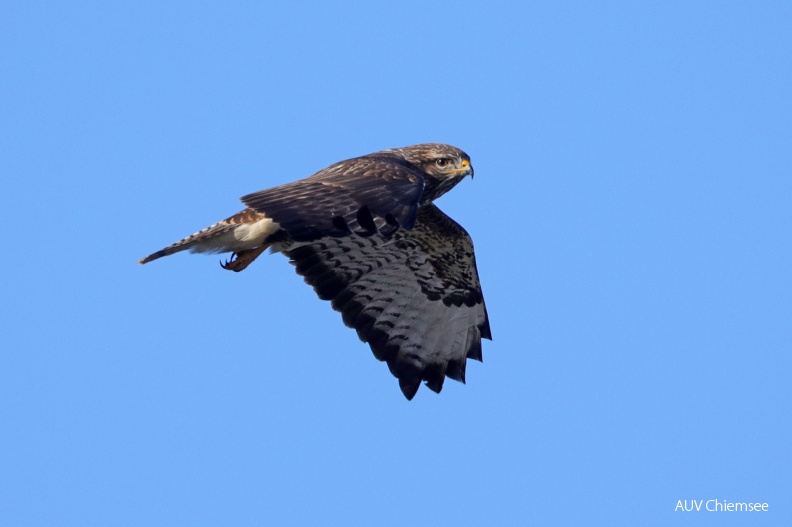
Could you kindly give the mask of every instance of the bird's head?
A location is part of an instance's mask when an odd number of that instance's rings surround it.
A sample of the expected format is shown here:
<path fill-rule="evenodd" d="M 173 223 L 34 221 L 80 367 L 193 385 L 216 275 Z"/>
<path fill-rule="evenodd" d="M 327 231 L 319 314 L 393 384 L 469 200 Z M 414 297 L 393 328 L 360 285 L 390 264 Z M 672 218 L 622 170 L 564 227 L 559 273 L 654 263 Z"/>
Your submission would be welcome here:
<path fill-rule="evenodd" d="M 449 178 L 460 179 L 468 175 L 473 175 L 473 168 L 470 162 L 470 157 L 463 151 L 451 145 L 432 143 L 411 146 L 393 150 L 401 154 L 407 161 L 416 166 L 429 175 L 438 178 Z"/>
<path fill-rule="evenodd" d="M 445 144 L 429 143 L 394 149 L 390 151 L 402 157 L 408 162 L 423 172 L 426 176 L 426 187 L 422 201 L 432 201 L 446 192 L 458 183 L 466 176 L 473 176 L 474 172 L 469 156 L 462 150 L 453 146 Z"/>

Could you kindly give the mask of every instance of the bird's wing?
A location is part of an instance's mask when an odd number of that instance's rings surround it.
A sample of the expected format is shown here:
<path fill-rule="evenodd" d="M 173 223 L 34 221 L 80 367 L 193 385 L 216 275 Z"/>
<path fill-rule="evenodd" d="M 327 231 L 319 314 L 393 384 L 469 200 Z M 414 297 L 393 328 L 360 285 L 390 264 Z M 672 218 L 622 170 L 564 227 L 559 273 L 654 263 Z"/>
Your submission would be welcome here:
<path fill-rule="evenodd" d="M 343 236 L 352 232 L 364 236 L 380 233 L 390 234 L 399 228 L 411 229 L 414 225 L 420 198 L 425 184 L 422 173 L 404 161 L 391 156 L 371 155 L 344 161 L 331 166 L 305 179 L 247 195 L 241 198 L 245 205 L 262 213 L 274 221 L 295 241 L 311 241 L 327 235 Z"/>
<path fill-rule="evenodd" d="M 422 380 L 434 391 L 441 391 L 445 376 L 464 382 L 467 357 L 481 361 L 481 338 L 492 339 L 476 266 L 472 241 L 465 230 L 433 205 L 420 207 L 413 230 L 401 229 L 389 237 L 379 235 L 326 237 L 285 251 L 307 283 L 312 285 L 320 298 L 331 301 L 334 309 L 341 312 L 346 325 L 356 329 L 361 340 L 368 343 L 378 360 L 386 361 L 408 400 L 414 396 Z"/>

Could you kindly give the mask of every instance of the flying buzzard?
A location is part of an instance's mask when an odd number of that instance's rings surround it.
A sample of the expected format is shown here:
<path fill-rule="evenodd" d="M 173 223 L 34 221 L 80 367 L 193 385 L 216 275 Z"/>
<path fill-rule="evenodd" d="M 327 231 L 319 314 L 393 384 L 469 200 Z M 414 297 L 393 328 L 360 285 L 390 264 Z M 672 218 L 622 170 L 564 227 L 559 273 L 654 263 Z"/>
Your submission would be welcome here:
<path fill-rule="evenodd" d="M 242 271 L 265 250 L 284 253 L 321 299 L 332 301 L 332 308 L 341 313 L 345 324 L 357 330 L 359 338 L 369 344 L 376 358 L 387 363 L 406 398 L 411 400 L 422 382 L 439 394 L 446 376 L 464 383 L 467 357 L 481 361 L 481 338 L 492 339 L 478 275 L 472 241 L 467 232 L 432 203 L 468 175 L 474 176 L 468 155 L 454 146 L 439 144 L 424 144 L 391 149 L 336 163 L 305 179 L 247 195 L 240 199 L 248 207 L 231 217 L 206 228 L 140 260 L 140 265 L 183 250 L 212 253 L 232 252 L 231 258 L 220 265 L 226 270 Z"/>

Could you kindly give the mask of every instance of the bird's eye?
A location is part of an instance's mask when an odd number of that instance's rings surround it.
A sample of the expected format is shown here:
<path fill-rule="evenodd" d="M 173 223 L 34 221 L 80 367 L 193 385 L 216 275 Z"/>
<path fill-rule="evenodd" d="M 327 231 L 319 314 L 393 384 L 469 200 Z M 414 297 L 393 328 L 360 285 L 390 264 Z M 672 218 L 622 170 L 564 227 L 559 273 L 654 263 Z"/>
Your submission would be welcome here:
<path fill-rule="evenodd" d="M 447 158 L 439 158 L 435 160 L 435 164 L 439 167 L 446 167 L 450 162 L 451 161 Z"/>

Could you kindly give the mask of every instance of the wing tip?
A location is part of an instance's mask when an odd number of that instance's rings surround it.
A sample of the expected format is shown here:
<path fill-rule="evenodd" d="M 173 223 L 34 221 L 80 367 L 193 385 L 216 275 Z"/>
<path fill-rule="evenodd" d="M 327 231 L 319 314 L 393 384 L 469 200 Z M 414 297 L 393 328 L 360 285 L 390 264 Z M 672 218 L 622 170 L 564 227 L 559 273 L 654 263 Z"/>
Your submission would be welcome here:
<path fill-rule="evenodd" d="M 408 401 L 412 400 L 416 394 L 420 386 L 420 378 L 416 379 L 412 378 L 399 378 L 399 385 L 402 392 L 405 397 Z"/>

